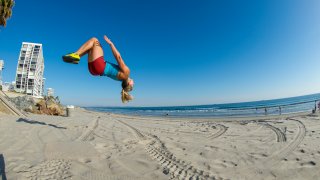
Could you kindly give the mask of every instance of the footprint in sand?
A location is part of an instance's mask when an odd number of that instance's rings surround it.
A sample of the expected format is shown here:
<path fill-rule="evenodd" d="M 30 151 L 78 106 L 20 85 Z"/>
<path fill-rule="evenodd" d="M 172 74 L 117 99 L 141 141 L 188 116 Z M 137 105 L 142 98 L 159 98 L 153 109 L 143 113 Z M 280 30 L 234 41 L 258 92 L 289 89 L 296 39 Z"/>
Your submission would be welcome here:
<path fill-rule="evenodd" d="M 79 158 L 78 161 L 86 164 L 91 162 L 91 159 L 89 158 Z"/>
<path fill-rule="evenodd" d="M 303 149 L 300 150 L 301 153 L 305 153 L 305 150 Z"/>
<path fill-rule="evenodd" d="M 235 167 L 239 165 L 231 161 L 221 160 L 217 160 L 215 161 L 216 163 L 214 165 L 215 167 L 220 168 Z"/>
<path fill-rule="evenodd" d="M 23 157 L 16 156 L 18 157 L 13 157 L 8 159 L 8 161 L 21 161 L 25 160 L 25 158 Z"/>
<path fill-rule="evenodd" d="M 316 163 L 313 161 L 308 161 L 310 162 L 301 163 L 300 165 L 304 167 L 312 167 L 316 166 Z"/>
<path fill-rule="evenodd" d="M 69 161 L 65 160 L 52 160 L 43 162 L 42 163 L 24 170 L 22 175 L 24 178 L 22 179 L 64 179 L 71 178 L 72 175 L 71 174 L 69 171 L 71 164 Z"/>
<path fill-rule="evenodd" d="M 202 164 L 205 166 L 208 171 L 210 171 L 211 170 L 211 166 L 205 162 Z"/>
<path fill-rule="evenodd" d="M 27 169 L 32 167 L 32 165 L 28 164 L 22 164 L 20 165 L 19 165 L 11 170 L 15 171 L 14 172 L 18 173 L 23 172 Z"/>
<path fill-rule="evenodd" d="M 103 149 L 108 147 L 108 144 L 104 143 L 97 143 L 95 146 L 95 148 L 99 149 Z"/>

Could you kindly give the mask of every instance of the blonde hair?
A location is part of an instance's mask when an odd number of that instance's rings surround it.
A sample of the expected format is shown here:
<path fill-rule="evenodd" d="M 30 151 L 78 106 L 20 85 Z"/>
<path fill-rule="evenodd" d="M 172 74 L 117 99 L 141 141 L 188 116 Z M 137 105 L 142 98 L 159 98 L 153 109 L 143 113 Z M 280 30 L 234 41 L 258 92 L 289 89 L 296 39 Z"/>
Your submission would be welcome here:
<path fill-rule="evenodd" d="M 132 91 L 133 87 L 129 85 L 128 84 L 128 79 L 127 79 L 123 81 L 122 82 L 122 88 L 121 95 L 121 99 L 123 103 L 126 103 L 133 99 L 133 96 L 132 96 L 127 92 Z"/>
<path fill-rule="evenodd" d="M 133 95 L 132 97 L 128 92 L 123 89 L 122 88 L 121 95 L 121 99 L 123 103 L 126 103 L 133 99 Z"/>

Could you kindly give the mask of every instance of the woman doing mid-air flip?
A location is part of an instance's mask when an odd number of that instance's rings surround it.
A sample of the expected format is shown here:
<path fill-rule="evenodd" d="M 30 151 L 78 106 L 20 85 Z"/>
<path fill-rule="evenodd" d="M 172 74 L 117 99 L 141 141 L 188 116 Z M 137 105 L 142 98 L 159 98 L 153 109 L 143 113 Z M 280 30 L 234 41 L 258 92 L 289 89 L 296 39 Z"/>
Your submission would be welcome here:
<path fill-rule="evenodd" d="M 110 45 L 112 52 L 114 56 L 117 61 L 118 65 L 104 61 L 103 50 L 97 38 L 92 38 L 82 45 L 76 52 L 65 55 L 62 57 L 65 62 L 69 63 L 78 64 L 80 60 L 80 58 L 86 54 L 88 54 L 88 68 L 90 73 L 95 76 L 107 76 L 115 80 L 122 81 L 122 85 L 121 98 L 123 103 L 127 102 L 133 99 L 133 98 L 128 92 L 132 91 L 134 83 L 130 77 L 129 79 L 130 71 L 126 65 L 121 57 L 120 53 L 118 51 L 115 46 L 107 36 L 104 36 L 105 41 Z"/>

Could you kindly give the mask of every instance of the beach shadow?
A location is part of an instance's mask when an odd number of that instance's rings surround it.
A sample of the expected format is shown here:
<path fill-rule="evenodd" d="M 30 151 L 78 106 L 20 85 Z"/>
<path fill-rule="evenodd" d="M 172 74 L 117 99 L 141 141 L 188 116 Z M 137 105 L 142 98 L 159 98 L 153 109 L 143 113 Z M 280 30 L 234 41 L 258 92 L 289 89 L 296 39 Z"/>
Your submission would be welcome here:
<path fill-rule="evenodd" d="M 15 122 L 23 122 L 31 124 L 32 124 L 47 125 L 48 126 L 60 129 L 66 129 L 68 128 L 58 126 L 51 124 L 47 124 L 43 122 L 33 120 L 23 119 L 25 118 L 20 118 Z"/>
<path fill-rule="evenodd" d="M 7 180 L 5 172 L 5 163 L 4 158 L 2 154 L 0 154 L 0 177 L 2 177 L 2 180 Z"/>
<path fill-rule="evenodd" d="M 46 124 L 49 126 L 60 129 L 68 129 L 64 127 L 60 127 L 52 124 Z"/>
<path fill-rule="evenodd" d="M 23 118 L 19 118 L 16 122 L 25 122 L 30 124 L 34 124 L 47 125 L 46 123 L 33 120 L 28 120 Z"/>

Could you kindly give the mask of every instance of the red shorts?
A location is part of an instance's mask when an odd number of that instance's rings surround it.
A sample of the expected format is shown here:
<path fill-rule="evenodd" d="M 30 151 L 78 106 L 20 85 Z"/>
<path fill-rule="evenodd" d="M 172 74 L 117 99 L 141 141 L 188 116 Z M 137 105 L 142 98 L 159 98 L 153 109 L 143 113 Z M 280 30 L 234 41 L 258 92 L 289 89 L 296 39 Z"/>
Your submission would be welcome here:
<path fill-rule="evenodd" d="M 90 73 L 95 76 L 99 76 L 103 74 L 104 72 L 104 68 L 105 70 L 106 63 L 103 56 L 100 57 L 93 61 L 88 63 L 88 68 Z"/>

